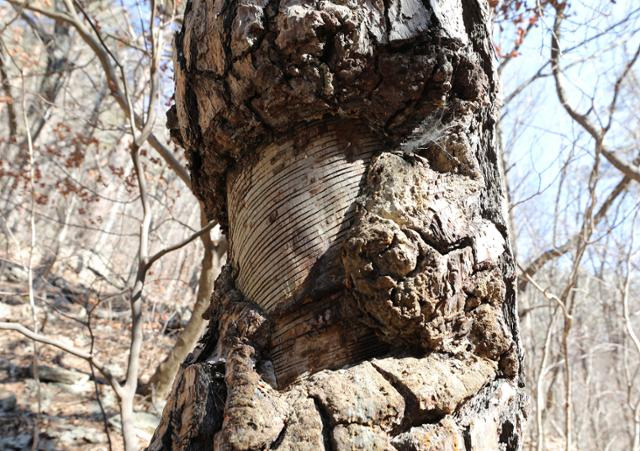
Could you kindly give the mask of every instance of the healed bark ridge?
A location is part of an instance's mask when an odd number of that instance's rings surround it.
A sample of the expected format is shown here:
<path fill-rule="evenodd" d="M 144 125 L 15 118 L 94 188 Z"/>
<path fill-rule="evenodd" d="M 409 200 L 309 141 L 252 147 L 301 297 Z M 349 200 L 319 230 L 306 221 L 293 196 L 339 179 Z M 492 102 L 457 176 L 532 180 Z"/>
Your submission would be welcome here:
<path fill-rule="evenodd" d="M 455 353 L 471 349 L 475 355 L 497 362 L 505 376 L 515 377 L 518 371 L 517 345 L 503 313 L 507 299 L 507 285 L 512 297 L 511 261 L 506 239 L 495 223 L 482 217 L 482 195 L 486 193 L 485 181 L 480 173 L 470 176 L 434 170 L 428 160 L 416 154 L 410 156 L 384 152 L 371 163 L 363 190 L 364 201 L 356 216 L 356 222 L 344 247 L 343 259 L 347 285 L 366 321 L 388 343 L 422 350 Z"/>
<path fill-rule="evenodd" d="M 187 6 L 183 31 L 177 36 L 176 87 L 176 119 L 171 132 L 189 151 L 193 183 L 209 212 L 223 223 L 230 239 L 229 262 L 217 282 L 210 310 L 211 327 L 179 375 L 150 449 L 518 449 L 523 420 L 523 396 L 518 386 L 520 361 L 514 290 L 515 272 L 504 219 L 501 177 L 494 145 L 496 90 L 486 2 L 477 1 L 349 0 L 345 1 L 255 0 L 192 0 Z"/>

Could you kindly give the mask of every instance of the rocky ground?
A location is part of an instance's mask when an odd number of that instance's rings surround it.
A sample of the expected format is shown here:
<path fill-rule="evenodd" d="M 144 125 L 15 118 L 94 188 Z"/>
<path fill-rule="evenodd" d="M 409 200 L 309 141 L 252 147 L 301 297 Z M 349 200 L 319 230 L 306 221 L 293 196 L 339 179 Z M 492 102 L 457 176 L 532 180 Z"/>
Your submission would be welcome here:
<path fill-rule="evenodd" d="M 0 450 L 31 450 L 36 429 L 39 450 L 122 450 L 117 401 L 112 390 L 99 377 L 93 378 L 89 364 L 54 347 L 38 345 L 39 384 L 34 378 L 32 369 L 34 350 L 32 341 L 15 332 L 0 330 Z M 97 293 L 83 287 L 69 285 L 63 280 L 50 277 L 40 285 L 37 314 L 42 333 L 87 352 L 91 346 L 91 334 L 87 326 L 87 306 L 94 307 L 91 323 L 97 358 L 108 366 L 115 375 L 124 375 L 129 333 L 126 300 L 113 298 L 107 303 Z M 165 306 L 149 306 L 145 328 L 145 342 L 141 362 L 144 379 L 154 370 L 154 366 L 172 344 L 176 328 L 176 319 L 163 311 Z M 27 327 L 32 328 L 31 314 L 25 285 L 16 269 L 0 265 L 0 321 L 19 322 Z M 162 406 L 152 404 L 150 400 L 139 397 L 136 404 L 136 423 L 141 448 L 147 444 L 158 422 Z"/>

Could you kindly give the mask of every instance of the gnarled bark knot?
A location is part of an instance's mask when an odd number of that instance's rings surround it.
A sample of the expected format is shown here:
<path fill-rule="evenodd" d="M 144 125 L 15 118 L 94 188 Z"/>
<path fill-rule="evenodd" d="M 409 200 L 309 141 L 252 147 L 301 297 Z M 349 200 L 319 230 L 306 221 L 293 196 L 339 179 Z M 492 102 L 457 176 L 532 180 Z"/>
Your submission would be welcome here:
<path fill-rule="evenodd" d="M 522 395 L 517 387 L 520 360 L 514 294 L 514 267 L 504 220 L 501 179 L 494 143 L 496 89 L 485 2 L 390 0 L 305 1 L 193 0 L 187 6 L 183 31 L 177 36 L 175 137 L 188 149 L 194 186 L 211 214 L 222 222 L 229 236 L 229 263 L 218 280 L 209 314 L 212 319 L 208 334 L 184 366 L 150 449 L 193 446 L 210 436 L 217 449 L 305 448 L 412 449 L 516 449 L 522 424 Z M 194 396 L 193 384 L 208 388 Z"/>

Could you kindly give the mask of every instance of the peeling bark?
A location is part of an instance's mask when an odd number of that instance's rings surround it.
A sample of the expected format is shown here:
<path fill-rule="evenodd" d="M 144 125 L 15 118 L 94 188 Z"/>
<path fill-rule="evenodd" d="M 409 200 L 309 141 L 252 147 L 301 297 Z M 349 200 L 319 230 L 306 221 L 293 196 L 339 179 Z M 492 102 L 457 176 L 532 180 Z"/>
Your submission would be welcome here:
<path fill-rule="evenodd" d="M 502 182 L 494 140 L 497 92 L 486 2 L 389 0 L 316 1 L 194 0 L 187 6 L 183 31 L 177 36 L 175 119 L 171 134 L 188 149 L 194 186 L 211 216 L 219 219 L 229 237 L 229 262 L 219 277 L 208 314 L 211 319 L 208 334 L 184 365 L 149 449 L 188 449 L 206 428 L 209 440 L 202 449 L 518 449 L 525 416 L 520 373 L 521 354 L 515 311 L 515 272 L 505 220 Z M 224 391 L 224 405 L 213 403 L 207 422 L 176 423 L 176 416 Z M 202 398 L 187 386 L 205 387 Z M 213 377 L 224 368 L 224 382 Z"/>

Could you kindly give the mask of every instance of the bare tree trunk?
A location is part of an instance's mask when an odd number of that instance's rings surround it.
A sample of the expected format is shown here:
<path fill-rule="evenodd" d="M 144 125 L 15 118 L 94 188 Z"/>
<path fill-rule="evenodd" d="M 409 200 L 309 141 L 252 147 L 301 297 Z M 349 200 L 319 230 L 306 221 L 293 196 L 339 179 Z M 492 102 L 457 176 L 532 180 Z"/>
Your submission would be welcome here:
<path fill-rule="evenodd" d="M 196 0 L 187 5 L 183 30 L 176 39 L 176 121 L 171 134 L 189 150 L 193 184 L 211 216 L 218 217 L 229 238 L 228 262 L 216 283 L 207 333 L 183 365 L 149 449 L 519 449 L 522 439 L 524 408 L 515 299 L 515 272 L 505 219 L 502 179 L 495 140 L 496 87 L 487 3 L 475 1 L 417 2 L 410 0 L 332 2 Z"/>

